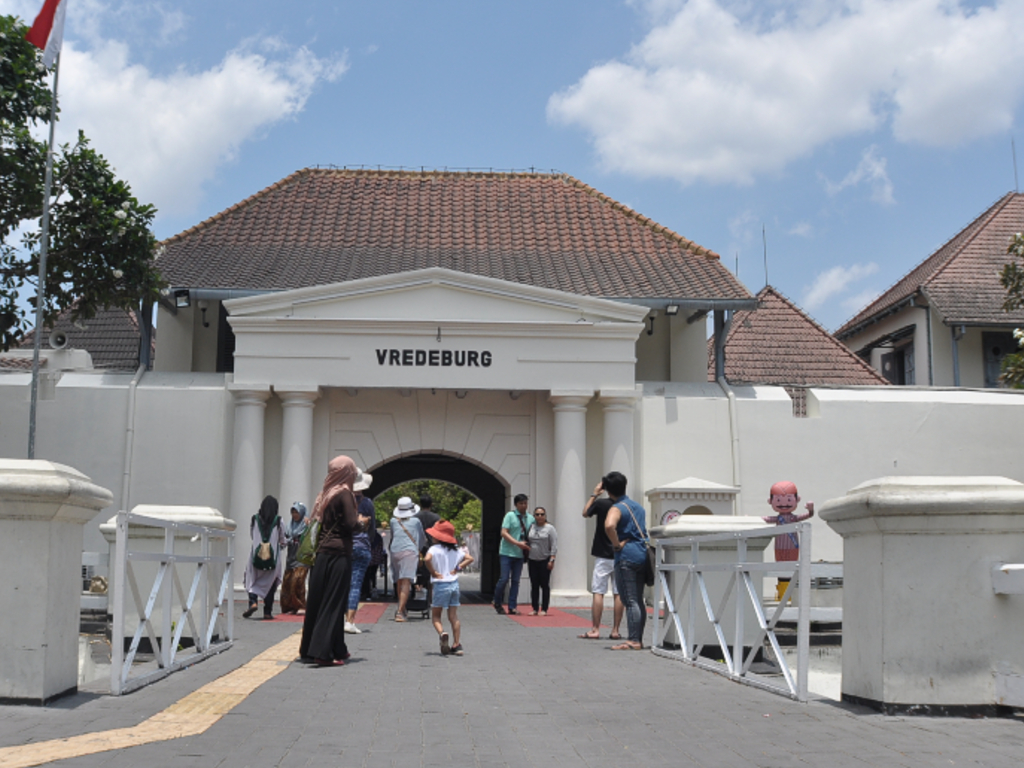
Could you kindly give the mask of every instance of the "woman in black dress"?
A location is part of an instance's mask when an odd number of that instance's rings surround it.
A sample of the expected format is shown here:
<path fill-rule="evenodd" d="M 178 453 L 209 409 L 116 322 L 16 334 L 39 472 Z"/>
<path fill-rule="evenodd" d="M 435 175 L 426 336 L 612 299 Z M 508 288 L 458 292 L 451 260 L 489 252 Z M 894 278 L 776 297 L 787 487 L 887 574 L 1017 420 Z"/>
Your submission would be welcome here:
<path fill-rule="evenodd" d="M 311 518 L 321 522 L 321 533 L 315 562 L 312 567 L 300 648 L 300 660 L 326 667 L 342 664 L 349 656 L 345 641 L 344 625 L 351 580 L 352 535 L 367 519 L 359 516 L 352 488 L 360 472 L 348 456 L 338 456 L 331 460 L 323 488 L 315 503 Z"/>

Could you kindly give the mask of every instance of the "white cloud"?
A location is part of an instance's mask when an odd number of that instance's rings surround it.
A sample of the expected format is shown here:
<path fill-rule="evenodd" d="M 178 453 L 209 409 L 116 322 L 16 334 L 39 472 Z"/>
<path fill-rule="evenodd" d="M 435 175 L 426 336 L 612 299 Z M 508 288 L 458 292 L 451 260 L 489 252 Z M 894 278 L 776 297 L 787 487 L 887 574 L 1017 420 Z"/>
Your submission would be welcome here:
<path fill-rule="evenodd" d="M 809 311 L 813 310 L 825 304 L 828 299 L 842 293 L 853 283 L 873 274 L 878 271 L 878 265 L 874 263 L 856 264 L 850 267 L 837 266 L 817 275 L 813 283 L 806 291 L 801 305 Z"/>
<path fill-rule="evenodd" d="M 740 243 L 747 243 L 752 241 L 756 232 L 760 232 L 760 227 L 757 226 L 760 222 L 755 213 L 749 210 L 745 210 L 731 218 L 728 223 L 729 230 L 731 235 L 734 240 Z"/>
<path fill-rule="evenodd" d="M 57 139 L 70 142 L 81 128 L 142 201 L 154 203 L 164 215 L 188 215 L 195 211 L 205 183 L 212 179 L 220 166 L 234 159 L 243 143 L 259 138 L 270 126 L 299 114 L 320 84 L 337 80 L 349 67 L 344 56 L 320 58 L 304 47 L 295 48 L 274 37 L 249 41 L 226 53 L 220 64 L 198 72 L 181 67 L 164 75 L 133 61 L 127 43 L 96 36 L 103 31 L 103 21 L 116 11 L 97 0 L 84 0 L 79 6 L 76 29 L 85 32 L 80 40 L 65 41 L 60 74 L 61 117 Z M 155 21 L 155 34 L 170 40 L 187 21 L 183 15 L 156 2 L 147 8 Z M 26 12 L 27 0 L 0 0 L 0 12 Z"/>
<path fill-rule="evenodd" d="M 336 80 L 348 67 L 343 60 L 320 59 L 303 47 L 281 58 L 270 58 L 253 50 L 237 49 L 228 53 L 221 63 L 205 71 L 193 72 L 181 69 L 166 76 L 155 75 L 144 66 L 130 62 L 126 44 L 111 41 L 86 52 L 66 44 L 61 65 L 62 128 L 68 131 L 83 129 L 98 150 L 108 158 L 141 199 L 152 202 L 165 214 L 190 214 L 200 196 L 203 184 L 212 178 L 220 165 L 233 159 L 244 142 L 258 137 L 269 126 L 300 113 L 319 82 Z"/>
<path fill-rule="evenodd" d="M 813 226 L 808 222 L 798 222 L 787 231 L 787 234 L 807 238 L 813 236 Z"/>
<path fill-rule="evenodd" d="M 1024 51 L 1017 32 L 1024 27 L 1024 0 L 997 0 L 991 5 L 968 10 L 953 0 L 849 0 L 845 2 L 761 3 L 691 0 L 672 13 L 672 0 L 652 0 L 644 5 L 657 26 L 623 58 L 594 66 L 575 85 L 549 98 L 548 115 L 551 122 L 582 127 L 590 136 L 605 167 L 642 176 L 668 176 L 686 183 L 697 180 L 748 183 L 759 175 L 775 171 L 829 141 L 876 130 L 888 124 L 897 140 L 934 145 L 953 145 L 1009 129 L 1024 92 Z"/>
<path fill-rule="evenodd" d="M 871 189 L 871 200 L 884 205 L 891 205 L 895 203 L 893 192 L 893 186 L 886 171 L 887 159 L 878 156 L 876 147 L 872 145 L 863 152 L 858 166 L 852 171 L 839 183 L 834 183 L 823 177 L 828 195 L 836 195 L 845 188 L 857 186 L 863 182 L 869 183 Z"/>
<path fill-rule="evenodd" d="M 857 312 L 865 307 L 873 301 L 880 295 L 879 291 L 872 289 L 868 289 L 844 299 L 841 303 L 844 309 L 852 314 Z"/>

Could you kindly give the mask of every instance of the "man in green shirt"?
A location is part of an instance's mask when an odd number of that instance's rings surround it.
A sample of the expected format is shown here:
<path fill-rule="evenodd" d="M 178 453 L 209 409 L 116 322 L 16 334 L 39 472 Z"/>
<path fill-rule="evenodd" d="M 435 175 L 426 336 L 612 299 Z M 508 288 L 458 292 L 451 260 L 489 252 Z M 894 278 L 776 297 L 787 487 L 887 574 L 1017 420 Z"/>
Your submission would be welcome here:
<path fill-rule="evenodd" d="M 495 588 L 494 599 L 494 607 L 497 613 L 503 614 L 507 613 L 502 605 L 506 586 L 509 587 L 507 614 L 517 615 L 517 603 L 521 574 L 526 554 L 530 551 L 526 535 L 535 521 L 533 516 L 527 512 L 529 498 L 524 494 L 517 494 L 514 498 L 514 509 L 505 514 L 502 524 L 499 549 L 500 567 L 500 578 Z"/>

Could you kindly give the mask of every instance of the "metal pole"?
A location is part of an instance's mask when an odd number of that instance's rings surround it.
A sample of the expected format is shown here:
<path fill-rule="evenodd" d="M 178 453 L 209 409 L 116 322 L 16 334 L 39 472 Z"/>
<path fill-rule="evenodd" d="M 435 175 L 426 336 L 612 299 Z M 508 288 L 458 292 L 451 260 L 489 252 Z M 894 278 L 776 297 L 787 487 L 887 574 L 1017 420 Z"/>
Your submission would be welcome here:
<path fill-rule="evenodd" d="M 799 605 L 798 609 L 797 648 L 797 699 L 802 702 L 807 701 L 808 689 L 811 581 L 811 523 L 805 522 L 799 524 L 799 539 L 798 592 Z"/>
<path fill-rule="evenodd" d="M 28 453 L 27 458 L 31 460 L 35 458 L 35 442 L 39 365 L 44 299 L 46 284 L 46 264 L 47 260 L 51 193 L 52 189 L 53 163 L 55 136 L 57 97 L 60 57 L 59 53 L 55 61 L 54 74 L 53 97 L 51 105 L 49 140 L 46 163 L 41 231 L 39 271 L 36 306 L 35 327 L 33 345 L 33 360 L 31 384 L 31 398 L 29 424 Z"/>

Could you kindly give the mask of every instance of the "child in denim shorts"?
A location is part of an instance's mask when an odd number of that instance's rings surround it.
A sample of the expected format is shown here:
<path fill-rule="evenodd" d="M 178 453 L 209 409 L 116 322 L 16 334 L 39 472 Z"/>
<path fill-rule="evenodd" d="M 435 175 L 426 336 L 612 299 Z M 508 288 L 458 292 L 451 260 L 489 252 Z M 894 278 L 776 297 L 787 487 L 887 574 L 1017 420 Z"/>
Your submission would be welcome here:
<path fill-rule="evenodd" d="M 436 543 L 428 551 L 423 561 L 431 576 L 432 588 L 432 622 L 439 636 L 441 655 L 463 655 L 463 648 L 460 641 L 461 624 L 458 618 L 458 608 L 460 604 L 460 593 L 458 574 L 474 560 L 464 548 L 458 547 L 454 527 L 450 522 L 441 520 L 426 532 Z M 441 618 L 443 608 L 447 608 L 448 618 L 451 629 L 451 637 L 444 631 Z"/>

